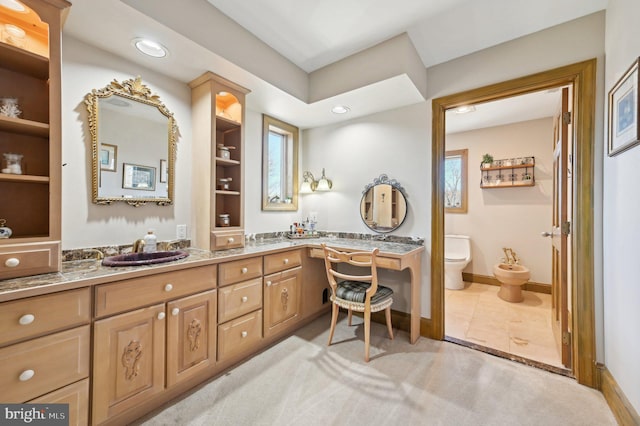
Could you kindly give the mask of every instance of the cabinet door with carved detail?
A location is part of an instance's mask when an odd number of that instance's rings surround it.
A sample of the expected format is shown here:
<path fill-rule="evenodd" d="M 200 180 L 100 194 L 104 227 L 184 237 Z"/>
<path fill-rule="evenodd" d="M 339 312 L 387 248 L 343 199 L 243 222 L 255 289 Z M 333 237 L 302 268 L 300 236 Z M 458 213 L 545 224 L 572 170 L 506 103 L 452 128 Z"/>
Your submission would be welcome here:
<path fill-rule="evenodd" d="M 264 277 L 264 327 L 265 337 L 278 333 L 297 321 L 300 315 L 300 290 L 302 279 L 302 268 L 298 267 L 286 271 L 270 275 Z"/>
<path fill-rule="evenodd" d="M 141 403 L 164 389 L 165 353 L 165 305 L 161 304 L 96 321 L 94 327 L 92 414 L 93 424 L 97 425 L 112 417 Z"/>
<path fill-rule="evenodd" d="M 216 355 L 216 309 L 217 303 L 215 290 L 205 292 L 173 301 L 167 304 L 168 321 L 167 326 L 167 386 L 169 387 L 183 380 L 189 379 L 195 375 L 210 369 L 215 365 Z"/>

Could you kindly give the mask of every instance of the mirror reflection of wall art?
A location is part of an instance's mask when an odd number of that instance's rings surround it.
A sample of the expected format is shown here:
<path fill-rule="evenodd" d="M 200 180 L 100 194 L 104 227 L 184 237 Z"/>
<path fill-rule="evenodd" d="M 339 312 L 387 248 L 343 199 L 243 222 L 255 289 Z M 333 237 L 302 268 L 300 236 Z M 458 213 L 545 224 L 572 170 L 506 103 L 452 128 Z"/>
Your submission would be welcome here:
<path fill-rule="evenodd" d="M 608 118 L 608 127 L 609 131 L 608 140 L 608 156 L 614 156 L 640 143 L 640 135 L 638 123 L 639 112 L 638 93 L 639 80 L 638 71 L 640 61 L 640 57 L 633 64 L 613 87 L 609 93 Z"/>
<path fill-rule="evenodd" d="M 155 184 L 156 168 L 154 167 L 123 163 L 123 188 L 128 189 L 146 190 L 153 191 L 155 190 Z"/>
<path fill-rule="evenodd" d="M 100 166 L 101 170 L 116 172 L 117 156 L 117 146 L 103 143 L 100 147 L 99 156 Z"/>
<path fill-rule="evenodd" d="M 167 160 L 160 160 L 160 171 L 159 182 L 162 183 L 166 183 L 168 179 L 167 164 Z"/>

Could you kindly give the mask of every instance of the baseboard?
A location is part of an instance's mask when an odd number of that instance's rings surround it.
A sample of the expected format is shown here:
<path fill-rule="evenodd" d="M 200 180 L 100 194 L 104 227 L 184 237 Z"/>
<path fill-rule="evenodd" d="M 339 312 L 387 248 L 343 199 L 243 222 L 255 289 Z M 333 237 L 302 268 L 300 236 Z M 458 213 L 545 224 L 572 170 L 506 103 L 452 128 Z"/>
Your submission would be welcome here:
<path fill-rule="evenodd" d="M 637 426 L 640 425 L 640 417 L 635 409 L 628 400 L 612 375 L 605 365 L 598 365 L 599 380 L 600 389 L 603 395 L 614 415 L 620 425 L 629 426 L 633 425 Z"/>
<path fill-rule="evenodd" d="M 483 275 L 467 273 L 463 272 L 462 274 L 464 282 L 473 282 L 477 283 L 498 286 L 502 285 L 495 277 Z M 523 290 L 547 294 L 551 294 L 551 285 L 542 283 L 533 282 L 529 281 L 523 286 Z"/>

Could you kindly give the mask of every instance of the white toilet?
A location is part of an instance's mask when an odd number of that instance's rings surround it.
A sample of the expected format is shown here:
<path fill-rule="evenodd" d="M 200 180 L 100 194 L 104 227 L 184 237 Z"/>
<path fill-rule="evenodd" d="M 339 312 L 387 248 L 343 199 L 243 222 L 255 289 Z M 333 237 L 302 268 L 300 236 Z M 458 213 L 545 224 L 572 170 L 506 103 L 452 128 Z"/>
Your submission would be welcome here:
<path fill-rule="evenodd" d="M 471 259 L 471 249 L 469 236 L 461 235 L 445 235 L 444 253 L 445 261 L 445 288 L 453 290 L 459 290 L 464 288 L 464 283 L 462 277 L 462 271 L 469 263 Z"/>

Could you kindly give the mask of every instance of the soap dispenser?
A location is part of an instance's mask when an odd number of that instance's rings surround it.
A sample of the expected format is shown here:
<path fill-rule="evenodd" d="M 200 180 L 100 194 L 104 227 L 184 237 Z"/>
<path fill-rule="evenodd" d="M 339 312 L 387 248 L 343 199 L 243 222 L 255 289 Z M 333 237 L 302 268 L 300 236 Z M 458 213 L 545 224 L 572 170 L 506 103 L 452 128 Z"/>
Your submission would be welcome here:
<path fill-rule="evenodd" d="M 154 233 L 153 230 L 149 230 L 147 234 L 144 238 L 144 243 L 143 252 L 146 253 L 152 253 L 156 252 L 157 248 L 157 238 Z"/>

